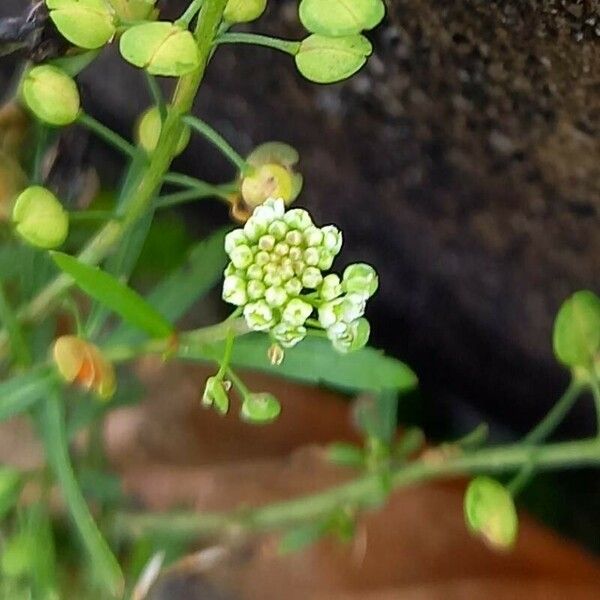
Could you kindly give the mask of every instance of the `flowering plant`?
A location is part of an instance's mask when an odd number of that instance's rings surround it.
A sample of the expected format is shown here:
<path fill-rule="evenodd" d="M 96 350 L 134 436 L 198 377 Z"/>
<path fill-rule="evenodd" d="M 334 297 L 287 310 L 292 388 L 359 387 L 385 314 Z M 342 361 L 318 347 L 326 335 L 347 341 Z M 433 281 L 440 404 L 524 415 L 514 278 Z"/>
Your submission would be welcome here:
<path fill-rule="evenodd" d="M 397 396 L 415 387 L 417 379 L 408 366 L 368 346 L 367 301 L 378 291 L 379 281 L 375 267 L 360 262 L 341 269 L 334 263 L 342 248 L 342 232 L 334 225 L 316 226 L 307 210 L 295 207 L 304 185 L 297 152 L 283 142 L 266 142 L 244 158 L 212 126 L 190 113 L 212 55 L 227 43 L 265 46 L 292 56 L 299 74 L 320 85 L 342 81 L 361 69 L 373 50 L 365 32 L 379 24 L 385 13 L 383 0 L 356 0 L 352 5 L 338 0 L 300 0 L 298 17 L 308 32 L 304 40 L 285 40 L 234 29 L 236 25 L 257 20 L 267 8 L 267 0 L 192 0 L 176 22 L 162 20 L 153 0 L 48 0 L 35 4 L 23 18 L 17 34 L 27 36 L 20 42 L 37 64 L 27 64 L 8 104 L 35 128 L 32 151 L 10 156 L 12 170 L 0 188 L 0 215 L 4 215 L 0 261 L 0 369 L 0 421 L 25 414 L 36 425 L 45 449 L 48 466 L 35 474 L 0 465 L 0 515 L 4 520 L 0 565 L 4 598 L 57 598 L 64 593 L 52 568 L 40 568 L 53 560 L 56 528 L 45 501 L 51 485 L 57 484 L 86 552 L 86 560 L 104 597 L 123 597 L 127 588 L 121 566 L 102 520 L 93 517 L 73 465 L 69 442 L 83 426 L 92 429 L 116 403 L 122 381 L 115 366 L 149 353 L 215 364 L 216 373 L 199 384 L 201 404 L 225 416 L 230 410 L 234 387 L 241 400 L 239 415 L 248 423 L 265 425 L 276 420 L 286 403 L 268 391 L 251 392 L 236 371 L 238 366 L 257 368 L 313 383 L 325 383 L 352 393 L 367 392 L 375 398 L 374 409 L 357 416 L 366 441 L 363 447 L 339 444 L 329 449 L 330 460 L 357 469 L 355 482 L 293 502 L 253 512 L 284 532 L 283 546 L 296 548 L 325 534 L 338 533 L 340 511 L 347 516 L 382 500 L 394 489 L 412 482 L 458 474 L 517 473 L 508 483 L 476 476 L 466 493 L 465 512 L 468 528 L 498 548 L 510 548 L 518 530 L 513 498 L 534 470 L 600 463 L 600 438 L 543 445 L 578 397 L 591 391 L 600 413 L 600 299 L 590 291 L 578 292 L 567 300 L 557 316 L 554 335 L 555 355 L 572 372 L 572 384 L 550 413 L 523 441 L 512 445 L 480 448 L 485 440 L 478 434 L 452 443 L 453 452 L 439 452 L 440 460 L 406 458 L 420 449 L 420 437 L 408 432 L 398 438 L 395 433 Z M 218 231 L 192 248 L 185 266 L 175 268 L 146 296 L 131 287 L 131 276 L 153 220 L 164 208 L 212 196 L 227 203 L 236 227 Z M 124 182 L 107 210 L 74 207 L 43 171 L 44 158 L 70 125 L 83 126 L 126 157 Z M 145 77 L 152 104 L 139 118 L 133 142 L 123 138 L 85 112 L 76 77 L 109 45 L 117 46 L 122 58 Z M 226 156 L 237 170 L 233 180 L 219 186 L 170 169 L 174 158 L 185 150 L 192 135 L 202 135 Z M 231 314 L 221 323 L 183 331 L 176 323 L 218 281 Z M 137 515 L 118 510 L 116 519 L 123 536 L 170 529 L 170 515 Z M 188 532 L 251 522 L 247 512 L 179 518 Z M 155 77 L 176 78 L 173 95 L 167 102 Z M 83 392 L 90 417 L 74 416 L 70 409 Z M 28 500 L 22 492 L 26 482 L 34 488 L 37 501 Z M 54 39 L 51 53 L 39 42 L 45 36 Z M 82 224 L 101 221 L 92 234 Z M 100 503 L 100 516 L 111 502 Z"/>

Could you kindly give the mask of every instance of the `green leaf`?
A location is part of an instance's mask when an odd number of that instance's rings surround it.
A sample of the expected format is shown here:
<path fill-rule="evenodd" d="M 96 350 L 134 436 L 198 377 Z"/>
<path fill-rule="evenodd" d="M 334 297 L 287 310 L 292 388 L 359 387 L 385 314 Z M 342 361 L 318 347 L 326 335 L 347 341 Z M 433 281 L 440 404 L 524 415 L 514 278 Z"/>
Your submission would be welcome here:
<path fill-rule="evenodd" d="M 234 346 L 232 362 L 239 366 L 266 371 L 282 376 L 313 384 L 325 384 L 352 392 L 393 390 L 405 393 L 417 386 L 417 379 L 412 370 L 400 361 L 384 355 L 381 351 L 369 347 L 347 355 L 340 354 L 333 349 L 328 339 L 309 337 L 295 347 L 286 351 L 283 363 L 279 366 L 272 366 L 267 357 L 267 352 L 272 342 L 267 335 L 258 334 L 245 336 L 237 340 Z"/>
<path fill-rule="evenodd" d="M 218 230 L 208 238 L 195 245 L 190 251 L 187 260 L 158 284 L 146 298 L 147 302 L 168 319 L 175 322 L 187 312 L 197 300 L 209 291 L 221 278 L 227 262 L 227 256 L 224 250 L 224 240 L 226 233 L 231 229 L 227 227 Z M 125 326 L 120 326 L 109 338 L 106 345 L 116 345 L 124 343 L 131 343 L 139 339 Z"/>
<path fill-rule="evenodd" d="M 45 403 L 44 410 L 41 414 L 41 426 L 48 460 L 61 487 L 66 504 L 88 554 L 92 565 L 104 587 L 114 595 L 120 597 L 123 591 L 124 583 L 120 567 L 92 517 L 78 484 L 69 455 L 65 423 L 65 408 L 61 397 L 54 392 L 50 396 Z"/>
<path fill-rule="evenodd" d="M 64 272 L 73 278 L 77 286 L 90 296 L 103 304 L 121 316 L 124 320 L 157 338 L 164 338 L 173 334 L 173 329 L 169 321 L 144 300 L 139 294 L 110 275 L 96 267 L 89 266 L 68 255 L 55 252 L 51 254 L 58 267 Z"/>
<path fill-rule="evenodd" d="M 23 479 L 18 471 L 8 467 L 0 466 L 0 520 L 4 518 L 6 515 L 16 503 L 20 495 L 23 483 Z"/>
<path fill-rule="evenodd" d="M 484 538 L 489 545 L 500 550 L 510 549 L 515 543 L 518 530 L 518 519 L 514 503 L 511 495 L 500 483 L 488 477 L 481 476 L 472 480 L 467 489 L 464 501 L 464 510 L 466 523 L 471 532 Z"/>
<path fill-rule="evenodd" d="M 52 368 L 44 366 L 33 369 L 0 383 L 0 422 L 27 411 L 46 395 L 56 375 Z"/>
<path fill-rule="evenodd" d="M 341 36 L 357 34 L 364 30 L 369 30 L 376 26 L 383 18 L 385 14 L 385 6 L 382 0 L 302 0 L 299 9 L 300 20 L 306 29 L 313 33 L 331 36 Z"/>
<path fill-rule="evenodd" d="M 554 324 L 553 339 L 554 353 L 559 361 L 569 367 L 580 367 L 589 368 L 600 353 L 600 298 L 593 292 L 585 290 L 577 292 L 564 302 L 559 311 Z"/>
<path fill-rule="evenodd" d="M 302 41 L 300 48 L 295 57 L 296 65 L 301 74 L 308 79 L 317 83 L 333 83 L 346 79 L 362 68 L 372 51 L 371 43 L 363 35 L 353 35 L 341 37 L 329 37 L 318 34 L 314 34 Z"/>

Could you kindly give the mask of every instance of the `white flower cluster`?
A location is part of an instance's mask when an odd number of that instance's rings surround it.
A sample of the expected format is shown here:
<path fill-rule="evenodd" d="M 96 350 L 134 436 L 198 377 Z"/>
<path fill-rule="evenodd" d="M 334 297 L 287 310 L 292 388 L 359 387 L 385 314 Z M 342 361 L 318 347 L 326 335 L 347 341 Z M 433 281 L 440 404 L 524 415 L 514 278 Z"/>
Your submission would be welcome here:
<path fill-rule="evenodd" d="M 293 209 L 286 212 L 283 200 L 269 199 L 255 210 L 243 228 L 230 232 L 225 238 L 225 249 L 231 260 L 225 271 L 223 299 L 227 302 L 243 308 L 243 313 L 249 327 L 256 331 L 269 331 L 272 338 L 284 348 L 293 347 L 307 335 L 306 321 L 316 312 L 320 326 L 325 329 L 335 348 L 344 353 L 365 345 L 369 334 L 369 324 L 363 317 L 367 299 L 374 294 L 378 286 L 377 274 L 370 265 L 361 264 L 349 265 L 342 279 L 336 274 L 323 275 L 329 270 L 342 245 L 342 234 L 334 225 L 316 228 L 307 210 Z"/>

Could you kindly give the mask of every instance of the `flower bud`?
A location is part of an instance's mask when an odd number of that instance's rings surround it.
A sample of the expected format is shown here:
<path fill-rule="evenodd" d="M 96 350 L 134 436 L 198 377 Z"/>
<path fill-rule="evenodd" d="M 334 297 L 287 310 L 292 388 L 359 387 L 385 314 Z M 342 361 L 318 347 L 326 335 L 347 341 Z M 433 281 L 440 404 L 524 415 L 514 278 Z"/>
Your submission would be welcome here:
<path fill-rule="evenodd" d="M 302 231 L 306 230 L 309 227 L 313 226 L 312 220 L 309 214 L 306 210 L 302 209 L 293 209 L 286 212 L 284 216 L 284 221 L 290 228 Z"/>
<path fill-rule="evenodd" d="M 246 421 L 256 424 L 265 424 L 274 421 L 281 414 L 281 406 L 279 402 L 273 395 L 266 393 L 253 393 L 247 395 L 243 401 L 241 412 L 241 417 Z"/>
<path fill-rule="evenodd" d="M 112 7 L 104 0 L 46 0 L 46 5 L 50 12 L 50 18 L 60 33 L 69 41 L 76 46 L 86 49 L 91 50 L 100 48 L 110 41 L 115 33 L 116 29 Z"/>
<path fill-rule="evenodd" d="M 378 288 L 379 283 L 376 271 L 369 265 L 362 263 L 356 263 L 349 266 L 344 270 L 342 287 L 345 292 L 363 294 L 368 298 L 374 295 Z"/>
<path fill-rule="evenodd" d="M 297 296 L 301 293 L 302 289 L 302 284 L 299 279 L 293 277 L 284 283 L 284 288 L 287 294 L 292 297 Z"/>
<path fill-rule="evenodd" d="M 339 352 L 345 354 L 359 350 L 363 348 L 367 345 L 370 335 L 370 324 L 366 319 L 362 318 L 343 326 L 344 332 L 335 332 L 335 324 L 328 332 L 328 336 L 331 339 L 333 347 Z"/>
<path fill-rule="evenodd" d="M 120 51 L 124 59 L 136 66 L 145 69 L 152 75 L 180 77 L 194 71 L 200 64 L 199 52 L 193 36 L 188 30 L 169 22 L 162 21 L 158 22 L 145 23 L 131 27 L 122 36 L 120 42 Z"/>
<path fill-rule="evenodd" d="M 286 323 L 293 327 L 303 326 L 307 319 L 309 318 L 313 311 L 313 307 L 305 301 L 298 298 L 294 298 L 287 303 L 282 312 L 282 320 Z"/>
<path fill-rule="evenodd" d="M 223 286 L 222 299 L 229 303 L 238 306 L 243 306 L 247 301 L 246 285 L 244 280 L 240 276 L 232 275 L 225 278 Z"/>
<path fill-rule="evenodd" d="M 223 14 L 225 21 L 232 24 L 239 23 L 244 23 L 253 21 L 257 19 L 262 15 L 266 8 L 267 0 L 228 0 Z"/>
<path fill-rule="evenodd" d="M 266 302 L 271 306 L 276 308 L 281 307 L 286 303 L 288 299 L 288 295 L 282 287 L 276 286 L 272 286 L 266 289 L 265 296 Z"/>
<path fill-rule="evenodd" d="M 275 318 L 272 310 L 268 303 L 263 300 L 259 300 L 259 301 L 247 304 L 244 308 L 244 316 L 249 328 L 255 331 L 264 331 L 269 329 L 275 324 Z"/>
<path fill-rule="evenodd" d="M 247 295 L 250 300 L 256 300 L 264 298 L 266 287 L 263 282 L 256 279 L 251 279 L 247 285 Z"/>
<path fill-rule="evenodd" d="M 321 272 L 318 268 L 314 267 L 307 267 L 302 274 L 301 279 L 303 287 L 311 289 L 317 289 L 322 282 L 323 278 Z"/>
<path fill-rule="evenodd" d="M 68 214 L 59 201 L 48 189 L 38 186 L 31 186 L 22 192 L 18 197 L 13 209 L 12 218 L 17 231 L 26 241 L 35 246 L 47 249 L 55 248 L 61 245 L 66 239 L 69 228 Z"/>
<path fill-rule="evenodd" d="M 243 244 L 247 244 L 247 239 L 244 230 L 240 229 L 236 229 L 226 234 L 224 242 L 224 247 L 227 254 L 230 254 L 235 247 Z"/>
<path fill-rule="evenodd" d="M 292 348 L 304 339 L 308 333 L 304 326 L 296 327 L 291 326 L 284 322 L 282 322 L 274 327 L 271 331 L 272 337 L 284 348 Z"/>
<path fill-rule="evenodd" d="M 333 255 L 337 255 L 340 251 L 342 246 L 343 240 L 342 234 L 338 228 L 333 225 L 329 225 L 321 228 L 321 230 L 324 236 L 323 243 L 323 247 Z"/>
<path fill-rule="evenodd" d="M 77 119 L 80 109 L 80 96 L 76 85 L 73 79 L 59 68 L 48 65 L 41 65 L 30 70 L 25 77 L 21 88 L 23 100 L 30 111 L 40 120 L 50 125 L 57 126 L 63 126 L 71 124 Z"/>
<path fill-rule="evenodd" d="M 162 124 L 160 112 L 158 107 L 154 106 L 145 111 L 138 122 L 136 130 L 136 138 L 137 142 L 144 150 L 147 154 L 152 154 L 157 147 L 162 129 Z M 178 155 L 182 153 L 188 145 L 191 135 L 189 126 L 184 126 L 177 145 L 175 152 Z"/>
<path fill-rule="evenodd" d="M 516 540 L 518 528 L 518 518 L 513 500 L 509 492 L 498 482 L 488 477 L 481 476 L 472 480 L 467 489 L 464 501 L 465 520 L 471 532 L 482 537 L 492 547 L 499 550 L 508 550 L 513 546 Z"/>
<path fill-rule="evenodd" d="M 319 290 L 319 295 L 323 300 L 328 301 L 334 300 L 334 299 L 339 297 L 342 293 L 342 287 L 339 276 L 335 274 L 330 274 L 325 276 Z"/>
<path fill-rule="evenodd" d="M 113 365 L 105 358 L 96 346 L 75 336 L 68 335 L 57 338 L 53 350 L 53 358 L 62 377 L 69 383 L 76 383 L 85 389 L 94 391 L 101 399 L 106 400 L 110 399 L 116 390 L 116 378 Z"/>
<path fill-rule="evenodd" d="M 213 406 L 221 415 L 227 414 L 229 407 L 229 398 L 227 393 L 231 386 L 230 382 L 224 382 L 219 378 L 212 376 L 207 379 L 202 398 L 202 403 L 205 407 L 209 407 Z"/>
<path fill-rule="evenodd" d="M 251 249 L 246 245 L 239 245 L 234 248 L 230 254 L 230 258 L 233 265 L 238 269 L 246 269 L 252 263 L 253 259 L 253 255 Z"/>

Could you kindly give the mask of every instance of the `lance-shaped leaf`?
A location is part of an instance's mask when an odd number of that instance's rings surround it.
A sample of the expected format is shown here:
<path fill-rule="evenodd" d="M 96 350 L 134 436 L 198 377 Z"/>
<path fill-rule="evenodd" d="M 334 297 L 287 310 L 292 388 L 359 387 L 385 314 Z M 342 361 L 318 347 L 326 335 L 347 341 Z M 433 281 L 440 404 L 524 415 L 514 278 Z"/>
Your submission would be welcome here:
<path fill-rule="evenodd" d="M 74 280 L 75 284 L 87 294 L 115 312 L 129 323 L 145 331 L 152 336 L 158 338 L 168 337 L 173 334 L 173 328 L 167 319 L 150 305 L 136 292 L 99 268 L 87 265 L 68 255 L 55 252 L 52 256 L 57 266 Z"/>

